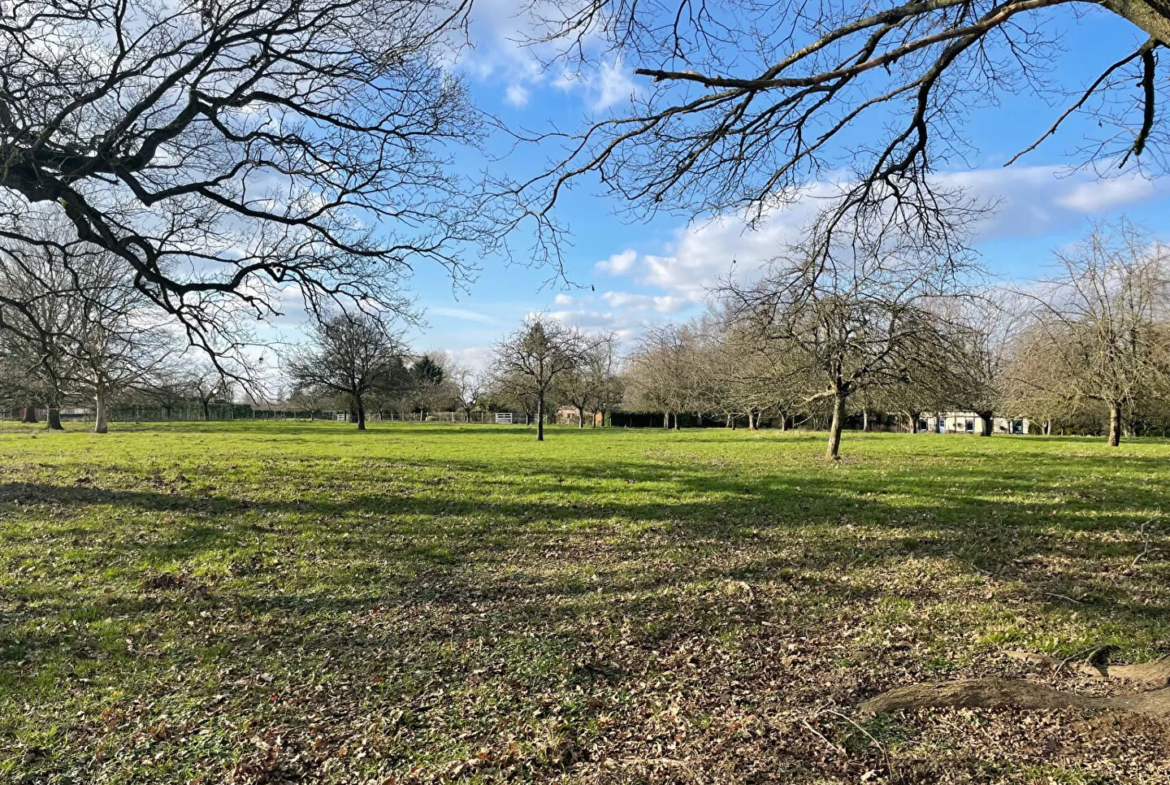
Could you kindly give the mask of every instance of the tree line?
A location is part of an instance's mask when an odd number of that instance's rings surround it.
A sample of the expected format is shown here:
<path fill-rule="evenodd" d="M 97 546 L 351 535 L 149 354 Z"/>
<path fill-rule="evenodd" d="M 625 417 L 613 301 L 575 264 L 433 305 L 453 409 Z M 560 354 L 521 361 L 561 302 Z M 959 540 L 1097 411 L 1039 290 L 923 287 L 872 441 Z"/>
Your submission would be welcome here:
<path fill-rule="evenodd" d="M 1110 445 L 1118 446 L 1124 433 L 1165 428 L 1170 422 L 1170 251 L 1140 228 L 1124 220 L 1096 226 L 1082 241 L 1057 253 L 1052 276 L 1024 289 L 985 286 L 976 266 L 948 257 L 916 257 L 911 247 L 881 243 L 828 258 L 794 248 L 748 285 L 728 281 L 715 292 L 717 302 L 699 320 L 649 329 L 626 361 L 627 406 L 662 412 L 664 427 L 678 427 L 680 413 L 725 420 L 730 428 L 742 417 L 754 428 L 765 415 L 782 426 L 818 419 L 828 424 L 827 458 L 837 459 L 846 417 L 899 414 L 914 433 L 924 412 L 973 411 L 982 422 L 981 433 L 991 436 L 996 415 L 1031 419 L 1048 432 L 1105 432 Z"/>
<path fill-rule="evenodd" d="M 847 420 L 899 417 L 913 433 L 925 413 L 972 411 L 981 421 L 980 433 L 991 435 L 996 417 L 1028 418 L 1046 432 L 1103 433 L 1114 446 L 1126 435 L 1165 428 L 1170 419 L 1170 251 L 1140 227 L 1124 220 L 1095 226 L 1080 242 L 1056 252 L 1050 276 L 1023 289 L 989 285 L 971 258 L 939 255 L 895 232 L 864 243 L 855 236 L 841 253 L 825 254 L 817 239 L 788 249 L 751 282 L 726 281 L 714 291 L 707 313 L 686 323 L 649 326 L 624 354 L 615 333 L 592 334 L 547 317 L 533 316 L 495 345 L 484 372 L 453 362 L 444 352 L 416 353 L 405 345 L 385 312 L 339 312 L 313 322 L 306 343 L 282 357 L 287 393 L 276 396 L 284 406 L 302 411 L 348 411 L 360 430 L 372 414 L 448 411 L 515 411 L 536 422 L 539 441 L 550 412 L 570 408 L 580 426 L 615 411 L 657 413 L 664 428 L 681 428 L 683 417 L 757 429 L 765 421 L 780 427 L 823 426 L 829 432 L 826 455 L 837 459 Z M 5 310 L 0 328 L 0 407 L 48 410 L 47 427 L 60 429 L 63 406 L 93 406 L 96 432 L 106 432 L 111 404 L 131 402 L 156 404 L 169 416 L 179 406 L 194 405 L 210 420 L 212 407 L 242 396 L 260 400 L 245 378 L 233 377 L 210 359 L 191 354 L 179 322 L 161 315 L 106 250 L 72 241 L 47 217 L 37 227 L 39 242 L 0 245 L 0 287 L 19 296 L 22 308 Z"/>
<path fill-rule="evenodd" d="M 318 325 L 309 344 L 288 365 L 296 395 L 312 402 L 325 395 L 341 396 L 363 429 L 367 411 L 502 410 L 522 412 L 535 421 L 540 442 L 549 413 L 570 408 L 580 426 L 614 411 L 657 413 L 664 428 L 681 428 L 683 417 L 757 429 L 765 420 L 782 428 L 822 424 L 828 432 L 826 457 L 838 459 L 847 420 L 897 417 L 914 433 L 924 415 L 953 411 L 971 412 L 981 421 L 980 434 L 992 435 L 997 417 L 1031 420 L 1046 433 L 1105 433 L 1111 446 L 1124 436 L 1170 426 L 1170 251 L 1145 230 L 1124 220 L 1095 226 L 1080 242 L 1056 252 L 1051 276 L 1025 288 L 990 285 L 972 257 L 942 256 L 900 232 L 853 236 L 841 252 L 826 254 L 815 232 L 807 244 L 790 247 L 751 282 L 726 281 L 715 290 L 706 314 L 685 323 L 650 326 L 624 355 L 613 333 L 591 334 L 557 320 L 536 314 L 496 343 L 484 373 L 452 364 L 441 353 L 414 360 L 376 315 L 339 315 Z"/>

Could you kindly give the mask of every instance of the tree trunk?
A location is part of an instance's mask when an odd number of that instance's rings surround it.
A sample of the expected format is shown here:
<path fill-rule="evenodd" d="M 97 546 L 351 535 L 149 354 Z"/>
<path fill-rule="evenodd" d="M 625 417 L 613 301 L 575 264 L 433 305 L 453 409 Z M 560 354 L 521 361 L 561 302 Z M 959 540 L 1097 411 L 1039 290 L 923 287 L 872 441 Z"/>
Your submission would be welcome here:
<path fill-rule="evenodd" d="M 60 412 L 58 406 L 50 404 L 48 408 L 46 427 L 52 430 L 64 430 L 60 418 Z"/>
<path fill-rule="evenodd" d="M 545 404 L 544 395 L 543 393 L 538 396 L 537 419 L 537 441 L 544 441 L 544 410 Z"/>
<path fill-rule="evenodd" d="M 38 422 L 35 406 L 29 406 L 24 409 L 22 419 L 22 423 L 32 423 L 34 424 Z"/>
<path fill-rule="evenodd" d="M 982 412 L 979 412 L 978 415 L 982 423 L 982 436 L 991 436 L 993 432 L 994 422 L 993 412 L 989 411 Z"/>
<path fill-rule="evenodd" d="M 725 427 L 730 429 L 735 430 L 736 426 L 735 419 L 730 413 L 726 417 L 726 425 Z"/>
<path fill-rule="evenodd" d="M 204 421 L 211 421 L 210 410 L 210 405 L 208 401 L 202 401 L 202 406 L 204 418 Z"/>
<path fill-rule="evenodd" d="M 752 409 L 749 409 L 747 413 L 748 421 L 750 430 L 755 431 L 759 429 L 758 415 L 754 413 Z"/>
<path fill-rule="evenodd" d="M 664 429 L 670 429 L 670 415 L 669 411 L 664 414 L 664 426 L 663 424 Z"/>
<path fill-rule="evenodd" d="M 1050 419 L 1045 421 L 1043 428 L 1043 434 L 1046 436 L 1050 436 L 1052 432 L 1052 424 Z"/>
<path fill-rule="evenodd" d="M 1170 44 L 1170 19 L 1162 4 L 1145 0 L 1105 0 L 1102 5 L 1140 28 L 1162 44 Z"/>
<path fill-rule="evenodd" d="M 673 430 L 677 431 L 681 430 L 680 417 L 679 413 L 676 412 L 672 414 L 673 418 Z"/>
<path fill-rule="evenodd" d="M 94 433 L 103 434 L 108 433 L 107 398 L 107 394 L 104 385 L 99 384 L 95 391 L 95 420 Z"/>
<path fill-rule="evenodd" d="M 782 411 L 779 415 L 779 419 L 780 427 L 781 432 L 786 432 L 788 427 L 788 419 L 787 415 Z"/>
<path fill-rule="evenodd" d="M 1116 447 L 1120 445 L 1122 424 L 1122 406 L 1120 402 L 1110 402 L 1110 416 L 1108 442 L 1109 446 Z"/>
<path fill-rule="evenodd" d="M 845 416 L 846 395 L 839 391 L 834 395 L 832 420 L 830 426 L 830 434 L 825 457 L 830 460 L 839 460 L 839 452 L 843 423 Z"/>
<path fill-rule="evenodd" d="M 578 407 L 579 421 L 579 430 L 584 428 L 584 407 Z"/>
<path fill-rule="evenodd" d="M 909 431 L 911 434 L 915 434 L 919 433 L 919 422 L 920 412 L 908 412 L 908 419 Z"/>
<path fill-rule="evenodd" d="M 355 397 L 355 403 L 357 415 L 357 428 L 362 431 L 366 430 L 366 415 L 363 400 L 359 397 Z"/>
<path fill-rule="evenodd" d="M 863 410 L 862 414 L 863 418 L 863 432 L 869 432 L 870 428 L 868 410 Z"/>

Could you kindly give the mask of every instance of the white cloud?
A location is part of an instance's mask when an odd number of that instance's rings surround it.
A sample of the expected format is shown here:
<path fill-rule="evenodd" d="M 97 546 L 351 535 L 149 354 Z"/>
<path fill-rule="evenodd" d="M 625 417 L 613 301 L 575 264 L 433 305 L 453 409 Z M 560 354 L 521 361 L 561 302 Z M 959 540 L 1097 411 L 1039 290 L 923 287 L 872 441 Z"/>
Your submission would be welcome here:
<path fill-rule="evenodd" d="M 530 91 L 522 85 L 517 84 L 513 84 L 508 86 L 505 92 L 505 102 L 517 108 L 522 108 L 527 105 L 530 99 Z"/>
<path fill-rule="evenodd" d="M 1009 237 L 1035 236 L 1075 226 L 1089 216 L 1101 215 L 1123 205 L 1135 204 L 1165 195 L 1166 186 L 1135 173 L 1103 181 L 1090 172 L 1070 172 L 1062 166 L 1031 166 L 988 169 L 943 174 L 939 178 L 942 183 L 961 187 L 973 196 L 996 202 L 996 211 L 979 228 L 979 241 Z"/>
<path fill-rule="evenodd" d="M 541 316 L 573 325 L 587 331 L 607 330 L 613 327 L 618 320 L 613 313 L 583 309 L 581 310 L 561 310 L 544 312 Z M 531 317 L 538 314 L 530 314 Z"/>
<path fill-rule="evenodd" d="M 1136 174 L 1132 176 L 1108 180 L 1097 180 L 1076 186 L 1070 193 L 1057 201 L 1066 208 L 1096 214 L 1126 204 L 1147 200 L 1157 195 L 1161 187 L 1155 181 Z"/>
<path fill-rule="evenodd" d="M 431 307 L 427 309 L 428 315 L 440 316 L 449 318 L 482 323 L 487 324 L 496 324 L 497 320 L 491 316 L 467 309 L 443 307 Z"/>
<path fill-rule="evenodd" d="M 517 3 L 513 0 L 477 0 L 471 14 L 470 31 L 471 47 L 459 49 L 457 55 L 447 63 L 448 67 L 464 72 L 479 82 L 506 86 L 502 100 L 519 109 L 529 104 L 535 89 L 554 87 L 578 94 L 590 111 L 602 111 L 628 98 L 639 89 L 631 70 L 624 67 L 619 59 L 599 60 L 598 64 L 584 67 L 580 72 L 551 72 L 545 67 L 566 44 L 562 42 L 533 43 L 549 31 L 541 19 L 555 19 L 560 5 L 554 0 L 536 0 L 535 4 Z M 590 54 L 598 54 L 603 43 L 595 35 L 587 34 L 581 43 Z"/>
<path fill-rule="evenodd" d="M 787 247 L 801 239 L 805 229 L 838 186 L 832 183 L 820 183 L 808 188 L 804 198 L 777 210 L 750 229 L 742 216 L 728 215 L 679 228 L 660 254 L 637 255 L 628 250 L 595 265 L 595 270 L 614 275 L 629 275 L 642 285 L 658 289 L 684 303 L 700 301 L 725 278 L 749 279 Z M 939 175 L 941 184 L 962 187 L 971 197 L 996 203 L 996 209 L 979 227 L 976 242 L 1012 237 L 1036 236 L 1077 226 L 1086 216 L 1104 214 L 1121 206 L 1155 199 L 1167 194 L 1167 185 L 1135 175 L 1102 181 L 1087 173 L 1070 174 L 1058 167 L 1036 166 L 977 170 Z M 641 307 L 655 307 L 646 299 Z"/>
<path fill-rule="evenodd" d="M 486 370 L 490 364 L 492 353 L 491 347 L 484 346 L 442 351 L 454 362 L 480 372 Z"/>
<path fill-rule="evenodd" d="M 592 107 L 598 111 L 607 109 L 623 101 L 629 102 L 636 94 L 638 89 L 632 78 L 632 70 L 625 68 L 620 60 L 615 60 L 610 63 L 603 63 L 596 75 L 596 82 L 592 85 L 595 90 L 591 102 Z"/>
<path fill-rule="evenodd" d="M 568 306 L 573 304 L 574 300 L 572 296 L 563 293 L 555 295 L 554 304 L 562 306 Z"/>
<path fill-rule="evenodd" d="M 690 299 L 668 295 L 648 295 L 625 292 L 609 291 L 600 296 L 613 308 L 643 311 L 649 309 L 659 313 L 673 313 L 693 303 Z"/>
<path fill-rule="evenodd" d="M 638 94 L 640 88 L 633 78 L 633 71 L 625 67 L 619 57 L 615 59 L 601 62 L 595 69 L 587 71 L 563 71 L 553 83 L 558 88 L 568 93 L 578 92 L 583 96 L 589 108 L 596 112 L 603 112 L 624 101 L 628 102 Z"/>
<path fill-rule="evenodd" d="M 634 250 L 628 249 L 617 254 L 611 255 L 608 259 L 595 263 L 594 270 L 613 275 L 620 275 L 628 273 L 633 267 L 637 259 L 637 254 Z"/>

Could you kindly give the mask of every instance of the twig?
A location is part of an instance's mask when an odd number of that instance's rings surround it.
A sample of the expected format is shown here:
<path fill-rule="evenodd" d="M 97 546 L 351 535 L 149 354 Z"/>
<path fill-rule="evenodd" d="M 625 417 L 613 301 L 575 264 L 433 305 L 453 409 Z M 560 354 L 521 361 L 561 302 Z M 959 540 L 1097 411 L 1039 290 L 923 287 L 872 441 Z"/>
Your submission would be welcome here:
<path fill-rule="evenodd" d="M 896 770 L 892 759 L 887 748 L 883 745 L 867 730 L 852 719 L 839 711 L 829 708 L 826 712 L 834 715 L 844 720 L 866 736 L 882 754 L 885 759 L 887 769 L 892 778 L 898 779 Z"/>
<path fill-rule="evenodd" d="M 1147 531 L 1147 525 L 1153 522 L 1154 519 L 1149 519 L 1142 523 L 1139 529 L 1139 535 L 1143 543 L 1143 550 L 1135 557 L 1131 563 L 1130 568 L 1136 567 L 1141 560 L 1146 557 L 1151 549 L 1151 539 Z"/>
<path fill-rule="evenodd" d="M 956 554 L 956 553 L 952 551 L 947 554 L 949 555 L 958 561 L 966 565 L 972 569 L 988 577 L 994 578 L 998 577 L 995 574 L 978 566 L 971 562 L 964 559 Z"/>
<path fill-rule="evenodd" d="M 1083 601 L 1074 598 L 1069 596 L 1057 593 L 1047 592 L 1043 592 L 1044 596 L 1062 599 L 1076 604 L 1083 604 Z"/>
<path fill-rule="evenodd" d="M 846 756 L 845 750 L 832 743 L 822 734 L 815 729 L 807 720 L 802 718 L 801 723 L 807 729 L 816 736 L 823 741 L 826 746 L 839 755 Z"/>

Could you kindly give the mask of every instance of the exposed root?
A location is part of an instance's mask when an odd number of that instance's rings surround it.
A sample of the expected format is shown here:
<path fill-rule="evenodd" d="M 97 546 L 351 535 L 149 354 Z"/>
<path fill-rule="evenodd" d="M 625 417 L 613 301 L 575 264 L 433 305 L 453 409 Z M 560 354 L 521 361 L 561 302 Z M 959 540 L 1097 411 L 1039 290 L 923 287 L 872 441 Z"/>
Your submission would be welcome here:
<path fill-rule="evenodd" d="M 1057 670 L 1070 669 L 1096 678 L 1119 679 L 1154 689 L 1170 686 L 1170 655 L 1149 662 L 1133 665 L 1111 665 L 1096 655 L 1109 653 L 1105 646 L 1094 650 L 1086 657 L 1076 662 L 1061 660 L 1043 655 L 1015 651 L 1006 653 L 1014 659 L 1052 667 Z"/>
<path fill-rule="evenodd" d="M 875 714 L 910 709 L 940 707 L 1046 709 L 1077 708 L 1099 711 L 1125 712 L 1160 717 L 1170 717 L 1170 656 L 1138 665 L 1109 665 L 1106 658 L 1113 647 L 1098 647 L 1066 660 L 1022 652 L 1009 652 L 1013 658 L 1051 667 L 1057 673 L 1067 668 L 1099 678 L 1123 680 L 1149 689 L 1138 694 L 1104 697 L 1087 696 L 1028 681 L 1015 679 L 977 679 L 912 685 L 891 690 L 861 704 L 861 712 Z"/>
<path fill-rule="evenodd" d="M 1170 717 L 1170 687 L 1129 696 L 1101 697 L 1085 696 L 1022 680 L 1000 679 L 975 679 L 914 685 L 893 689 L 861 704 L 861 711 L 868 714 L 877 714 L 907 709 L 947 707 L 980 708 L 1012 707 L 1022 709 L 1047 709 L 1080 708 L 1092 710 L 1128 712 L 1160 717 Z"/>

